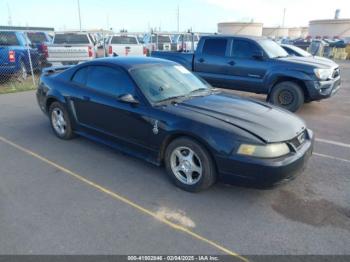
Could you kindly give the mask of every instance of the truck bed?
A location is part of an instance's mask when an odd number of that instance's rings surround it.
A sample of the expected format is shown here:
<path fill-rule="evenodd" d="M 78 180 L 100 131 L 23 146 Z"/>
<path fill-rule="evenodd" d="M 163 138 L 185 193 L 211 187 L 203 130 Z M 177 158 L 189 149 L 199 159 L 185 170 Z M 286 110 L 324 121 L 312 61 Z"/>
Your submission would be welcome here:
<path fill-rule="evenodd" d="M 153 51 L 151 54 L 152 57 L 170 60 L 176 62 L 180 64 L 186 68 L 191 71 L 193 71 L 193 63 L 194 53 L 190 53 L 188 52 L 184 53 L 180 52 L 176 52 L 158 51 Z"/>

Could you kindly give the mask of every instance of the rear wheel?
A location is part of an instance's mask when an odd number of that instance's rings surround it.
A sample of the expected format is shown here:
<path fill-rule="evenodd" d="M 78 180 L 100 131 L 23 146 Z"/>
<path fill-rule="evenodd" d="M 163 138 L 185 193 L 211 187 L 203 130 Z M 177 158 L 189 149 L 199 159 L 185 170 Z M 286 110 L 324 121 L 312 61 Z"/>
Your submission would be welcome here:
<path fill-rule="evenodd" d="M 51 126 L 56 136 L 62 139 L 68 140 L 74 137 L 74 134 L 71 126 L 71 122 L 67 111 L 63 105 L 61 103 L 57 102 L 53 102 L 50 106 L 49 110 L 49 114 Z"/>
<path fill-rule="evenodd" d="M 22 60 L 19 62 L 20 68 L 20 70 L 18 71 L 16 75 L 16 79 L 21 82 L 25 81 L 28 77 L 28 73 L 25 65 L 23 61 Z"/>
<path fill-rule="evenodd" d="M 282 82 L 278 84 L 273 88 L 271 93 L 269 97 L 269 102 L 275 105 L 279 106 L 288 110 L 292 112 L 296 112 L 303 104 L 305 99 L 303 91 L 301 87 L 297 84 L 293 82 L 287 81 L 286 82 Z"/>
<path fill-rule="evenodd" d="M 177 186 L 186 191 L 193 192 L 197 192 L 208 188 L 215 183 L 216 179 L 215 167 L 212 159 L 207 150 L 201 145 L 192 139 L 186 138 L 178 138 L 168 145 L 165 155 L 165 163 L 168 174 L 170 178 Z"/>

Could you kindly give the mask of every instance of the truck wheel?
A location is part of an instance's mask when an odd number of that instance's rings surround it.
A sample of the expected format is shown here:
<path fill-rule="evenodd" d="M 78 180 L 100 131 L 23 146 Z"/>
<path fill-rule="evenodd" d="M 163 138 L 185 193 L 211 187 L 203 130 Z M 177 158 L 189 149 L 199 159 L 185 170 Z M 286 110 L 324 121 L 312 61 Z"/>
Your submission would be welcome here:
<path fill-rule="evenodd" d="M 205 148 L 192 139 L 186 138 L 179 138 L 170 143 L 167 148 L 165 154 L 165 164 L 167 172 L 171 180 L 180 188 L 186 191 L 193 192 L 197 192 L 208 188 L 216 182 L 216 172 L 213 160 Z"/>
<path fill-rule="evenodd" d="M 25 65 L 23 61 L 21 59 L 20 63 L 19 61 L 20 69 L 16 74 L 16 79 L 20 82 L 25 81 L 27 79 L 28 75 L 28 73 Z"/>
<path fill-rule="evenodd" d="M 269 97 L 268 101 L 272 104 L 279 106 L 288 110 L 292 112 L 296 112 L 303 104 L 305 99 L 303 90 L 302 89 L 299 85 L 293 82 L 287 81 L 278 84 L 273 88 L 269 96 Z"/>

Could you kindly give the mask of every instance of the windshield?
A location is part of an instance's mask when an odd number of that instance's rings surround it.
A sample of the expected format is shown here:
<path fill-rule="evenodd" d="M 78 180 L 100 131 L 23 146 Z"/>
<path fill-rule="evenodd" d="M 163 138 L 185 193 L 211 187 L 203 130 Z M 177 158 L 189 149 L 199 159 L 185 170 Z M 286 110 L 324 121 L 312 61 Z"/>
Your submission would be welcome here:
<path fill-rule="evenodd" d="M 279 45 L 275 42 L 271 40 L 260 40 L 259 43 L 260 45 L 270 58 L 274 58 L 287 57 L 288 55 L 288 53 Z"/>
<path fill-rule="evenodd" d="M 56 34 L 54 40 L 54 44 L 90 44 L 88 36 L 85 34 Z"/>
<path fill-rule="evenodd" d="M 197 91 L 210 91 L 210 86 L 183 67 L 179 65 L 153 65 L 155 66 L 142 67 L 131 70 L 130 74 L 133 78 L 143 93 L 151 103 L 157 103 L 174 98 L 191 96 Z"/>
<path fill-rule="evenodd" d="M 138 44 L 137 38 L 136 37 L 122 36 L 114 36 L 111 41 L 111 44 Z"/>
<path fill-rule="evenodd" d="M 298 47 L 290 45 L 289 45 L 285 48 L 288 48 L 295 52 L 304 57 L 308 57 L 312 56 L 311 54 L 304 50 Z"/>

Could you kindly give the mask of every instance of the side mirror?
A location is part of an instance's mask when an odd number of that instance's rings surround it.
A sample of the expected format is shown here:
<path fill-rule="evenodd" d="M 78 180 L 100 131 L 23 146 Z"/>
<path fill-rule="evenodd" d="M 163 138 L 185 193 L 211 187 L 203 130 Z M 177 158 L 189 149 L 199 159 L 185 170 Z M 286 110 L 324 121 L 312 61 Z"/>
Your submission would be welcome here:
<path fill-rule="evenodd" d="M 120 96 L 119 95 L 118 100 L 122 102 L 131 104 L 135 105 L 139 104 L 139 101 L 136 99 L 135 99 L 133 95 L 129 94 L 125 94 Z"/>
<path fill-rule="evenodd" d="M 263 60 L 264 58 L 264 53 L 261 51 L 255 51 L 252 56 L 254 59 L 259 60 Z"/>

